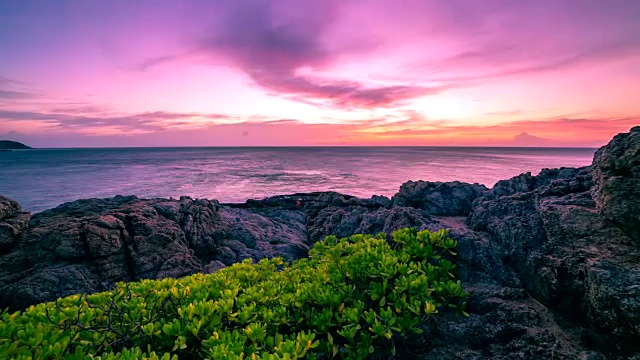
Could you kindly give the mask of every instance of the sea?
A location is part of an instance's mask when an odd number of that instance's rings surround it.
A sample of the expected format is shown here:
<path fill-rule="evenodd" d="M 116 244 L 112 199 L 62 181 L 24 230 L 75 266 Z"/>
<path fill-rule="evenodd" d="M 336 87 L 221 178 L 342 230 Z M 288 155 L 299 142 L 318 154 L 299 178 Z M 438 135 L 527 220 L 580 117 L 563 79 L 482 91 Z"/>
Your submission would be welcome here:
<path fill-rule="evenodd" d="M 55 207 L 63 203 L 84 198 L 101 198 L 119 195 L 135 195 L 142 198 L 177 198 L 183 195 L 199 198 L 216 199 L 223 203 L 238 202 L 275 195 L 317 191 L 333 191 L 361 197 L 376 195 L 392 196 L 407 180 L 446 181 L 457 180 L 472 183 L 479 183 L 491 187 L 499 180 L 530 172 L 535 175 L 543 168 L 578 167 L 591 164 L 596 149 L 584 148 L 504 148 L 438 147 L 300 147 L 254 148 L 106 148 L 84 149 L 46 149 L 0 152 L 0 194 L 18 201 L 27 211 L 36 212 Z"/>

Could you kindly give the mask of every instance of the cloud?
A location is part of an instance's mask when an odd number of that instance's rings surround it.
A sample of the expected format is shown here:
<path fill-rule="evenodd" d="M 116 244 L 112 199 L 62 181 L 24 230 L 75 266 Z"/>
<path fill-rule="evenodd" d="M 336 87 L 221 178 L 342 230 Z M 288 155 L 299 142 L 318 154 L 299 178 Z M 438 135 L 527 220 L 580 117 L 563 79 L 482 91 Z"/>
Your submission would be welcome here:
<path fill-rule="evenodd" d="M 271 90 L 275 90 L 289 99 L 321 106 L 328 105 L 346 110 L 354 108 L 374 108 L 391 107 L 399 105 L 404 101 L 423 96 L 436 94 L 444 91 L 445 87 L 431 87 L 397 85 L 376 87 L 367 87 L 355 82 L 331 82 L 322 84 L 311 81 L 302 77 L 290 77 L 288 78 L 275 78 L 263 81 Z"/>
<path fill-rule="evenodd" d="M 360 25 L 354 31 L 374 32 L 385 37 L 379 50 L 371 54 L 371 58 L 390 56 L 394 62 L 391 68 L 378 70 L 384 79 L 399 80 L 410 78 L 419 81 L 455 83 L 459 86 L 471 86 L 504 78 L 514 78 L 590 66 L 608 66 L 616 62 L 640 56 L 640 23 L 634 19 L 640 11 L 640 2 L 617 0 L 606 2 L 595 0 L 543 0 L 528 2 L 451 0 L 444 3 L 436 0 L 407 0 L 397 7 L 388 7 L 382 1 L 358 2 L 358 9 L 371 18 L 369 28 Z"/>
<path fill-rule="evenodd" d="M 490 125 L 458 125 L 446 120 L 430 119 L 415 111 L 398 111 L 389 116 L 375 118 L 315 124 L 306 123 L 298 119 L 266 118 L 262 116 L 248 116 L 242 117 L 225 114 L 155 112 L 132 114 L 116 114 L 106 115 L 81 113 L 82 108 L 76 113 L 59 113 L 0 110 L 0 129 L 5 125 L 26 133 L 22 139 L 39 147 L 62 146 L 141 146 L 282 146 L 305 145 L 375 145 L 440 146 L 555 146 L 595 147 L 601 146 L 617 133 L 626 131 L 640 123 L 640 118 L 630 117 L 626 118 L 606 117 L 595 118 L 565 117 L 520 120 Z"/>
<path fill-rule="evenodd" d="M 0 140 L 8 140 L 19 141 L 23 141 L 28 138 L 27 135 L 24 134 L 20 132 L 12 130 L 11 130 L 4 133 L 0 133 Z"/>
<path fill-rule="evenodd" d="M 197 51 L 191 50 L 184 52 L 173 54 L 158 56 L 149 57 L 135 64 L 131 68 L 132 70 L 143 72 L 155 67 L 169 63 L 185 59 L 194 55 L 197 55 Z"/>
<path fill-rule="evenodd" d="M 30 90 L 26 90 L 21 88 L 25 83 L 17 80 L 5 77 L 0 76 L 0 101 L 7 101 L 28 100 L 41 97 L 42 95 Z"/>
<path fill-rule="evenodd" d="M 230 136 L 229 142 L 239 145 L 276 144 L 305 145 L 441 145 L 546 146 L 598 146 L 609 140 L 615 133 L 626 131 L 640 122 L 639 117 L 595 117 L 563 116 L 548 118 L 526 119 L 526 113 L 519 111 L 506 112 L 513 121 L 487 125 L 460 125 L 445 119 L 430 119 L 418 111 L 397 109 L 379 117 L 345 120 L 327 118 L 327 123 L 306 123 L 298 119 L 261 116 L 240 116 L 219 113 L 171 112 L 161 111 L 138 113 L 116 113 L 108 107 L 82 102 L 69 102 L 50 106 L 49 110 L 38 111 L 0 108 L 0 127 L 11 127 L 30 136 L 43 131 L 60 135 L 66 133 L 70 136 L 106 136 L 129 139 L 132 145 L 139 144 L 144 134 L 144 144 L 149 144 L 150 139 L 164 138 L 172 143 L 182 139 L 184 145 L 197 146 L 182 135 L 197 131 L 220 134 L 223 128 Z M 202 145 L 214 145 L 213 137 L 209 143 L 202 137 Z M 168 134 L 173 134 L 169 140 Z"/>
<path fill-rule="evenodd" d="M 141 71 L 145 71 L 150 68 L 156 66 L 160 64 L 166 63 L 174 60 L 180 58 L 180 55 L 166 55 L 164 56 L 150 57 L 132 67 L 136 70 Z"/>
<path fill-rule="evenodd" d="M 439 146 L 455 145 L 470 146 L 553 146 L 598 147 L 603 145 L 609 141 L 613 135 L 626 131 L 640 123 L 640 117 L 618 118 L 614 117 L 606 118 L 567 118 L 563 117 L 528 120 L 521 120 L 492 125 L 455 125 L 445 122 L 430 122 L 420 126 L 418 122 L 404 128 L 382 128 L 383 131 L 370 132 L 368 128 L 357 129 L 360 140 L 373 144 Z M 578 133 L 582 134 L 578 138 L 574 135 Z"/>
<path fill-rule="evenodd" d="M 22 85 L 23 83 L 19 81 L 12 79 L 6 77 L 0 76 L 0 85 Z"/>
<path fill-rule="evenodd" d="M 0 89 L 0 100 L 11 100 L 32 99 L 37 97 L 39 96 L 35 94 L 30 92 L 6 90 Z"/>
<path fill-rule="evenodd" d="M 599 45 L 588 49 L 578 50 L 571 54 L 545 54 L 544 58 L 538 57 L 531 57 L 527 59 L 514 59 L 510 62 L 502 65 L 508 69 L 497 71 L 492 71 L 493 67 L 487 67 L 472 74 L 453 76 L 434 76 L 432 80 L 450 82 L 466 82 L 480 80 L 486 80 L 542 73 L 568 69 L 581 65 L 597 63 L 610 60 L 619 60 L 630 57 L 640 57 L 640 38 L 632 41 L 628 41 L 612 44 Z M 444 60 L 439 65 L 428 64 L 423 67 L 431 70 L 440 68 L 442 73 L 446 71 L 452 72 L 465 67 L 478 68 L 480 64 L 497 63 L 503 53 L 489 49 L 484 51 L 470 52 L 465 52 Z M 511 49 L 507 49 L 503 52 L 514 51 Z"/>
<path fill-rule="evenodd" d="M 125 136 L 109 133 L 93 133 L 46 132 L 29 134 L 25 140 L 30 145 L 41 148 L 54 147 L 67 147 L 71 145 L 75 147 L 160 147 L 175 146 L 179 147 L 190 146 L 292 146 L 301 145 L 314 146 L 334 144 L 349 134 L 357 125 L 333 124 L 307 124 L 294 120 L 285 120 L 266 122 L 248 120 L 241 122 L 229 124 L 224 123 L 210 124 L 197 129 L 181 128 L 170 128 L 156 132 L 136 133 Z"/>
<path fill-rule="evenodd" d="M 508 110 L 506 111 L 496 111 L 484 113 L 484 115 L 491 116 L 508 116 L 521 115 L 523 112 L 520 110 Z"/>
<path fill-rule="evenodd" d="M 630 18 L 630 14 L 640 9 L 640 5 L 619 0 L 611 7 L 595 0 L 539 1 L 528 3 L 515 3 L 493 0 L 479 2 L 464 0 L 439 1 L 433 0 L 405 0 L 403 6 L 391 7 L 379 2 L 367 0 L 352 2 L 334 0 L 268 0 L 240 1 L 222 0 L 209 5 L 210 21 L 206 34 L 193 35 L 188 45 L 172 54 L 145 58 L 132 67 L 137 71 L 145 71 L 161 64 L 181 60 L 227 64 L 247 74 L 257 86 L 272 94 L 303 103 L 346 110 L 401 106 L 408 100 L 506 77 L 516 77 L 561 70 L 640 55 L 640 26 Z M 386 57 L 389 65 L 375 75 L 347 79 L 349 72 L 337 73 L 324 72 L 343 62 L 362 62 L 363 68 Z M 299 71 L 311 68 L 315 76 Z M 600 29 L 597 34 L 587 35 L 595 28 Z M 445 38 L 446 46 L 435 46 Z"/>
<path fill-rule="evenodd" d="M 184 113 L 175 113 L 159 111 L 135 114 L 86 114 L 87 109 L 92 111 L 92 107 L 84 107 L 75 108 L 66 108 L 67 112 L 44 112 L 9 110 L 0 110 L 0 121 L 15 122 L 27 121 L 31 122 L 35 121 L 47 125 L 52 129 L 78 131 L 97 134 L 104 132 L 129 135 L 137 133 L 157 132 L 176 127 L 191 128 L 204 127 L 207 122 L 218 121 L 234 121 L 238 119 L 230 115 L 216 114 Z M 94 109 L 101 109 L 99 106 Z"/>
<path fill-rule="evenodd" d="M 220 21 L 208 34 L 197 41 L 190 50 L 170 55 L 146 58 L 132 67 L 138 71 L 144 71 L 161 64 L 188 57 L 202 61 L 203 55 L 217 64 L 221 61 L 247 74 L 255 84 L 273 95 L 282 96 L 292 100 L 316 105 L 343 108 L 371 108 L 395 106 L 403 101 L 440 92 L 445 88 L 402 83 L 382 84 L 366 83 L 339 78 L 301 75 L 298 70 L 305 68 L 321 69 L 331 65 L 339 57 L 350 51 L 364 51 L 375 44 L 351 43 L 349 47 L 336 47 L 327 37 L 330 30 L 340 16 L 342 2 L 337 0 L 311 0 L 303 2 L 288 0 L 277 0 L 271 1 L 258 0 L 254 1 L 222 1 L 216 5 Z"/>

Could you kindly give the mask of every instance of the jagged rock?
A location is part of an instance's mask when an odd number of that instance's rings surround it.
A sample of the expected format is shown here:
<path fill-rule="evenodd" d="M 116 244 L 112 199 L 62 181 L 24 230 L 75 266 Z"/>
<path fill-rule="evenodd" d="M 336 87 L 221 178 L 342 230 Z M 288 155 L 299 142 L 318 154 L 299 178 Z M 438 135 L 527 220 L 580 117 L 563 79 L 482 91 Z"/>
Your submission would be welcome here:
<path fill-rule="evenodd" d="M 218 259 L 227 266 L 247 258 L 252 258 L 258 260 L 264 258 L 281 257 L 288 262 L 306 256 L 309 249 L 309 244 L 307 240 L 307 231 L 305 225 L 305 215 L 300 211 L 271 208 L 261 209 L 245 209 L 221 208 L 220 213 L 229 227 L 226 237 L 220 241 L 219 246 L 231 249 L 233 254 L 227 251 L 227 256 L 222 256 Z"/>
<path fill-rule="evenodd" d="M 414 227 L 420 229 L 433 229 L 436 222 L 430 218 L 428 214 L 421 210 L 407 207 L 381 208 L 371 211 L 370 209 L 360 206 L 353 206 L 343 207 L 329 206 L 320 211 L 315 217 L 310 220 L 308 224 L 309 230 L 309 235 L 312 242 L 317 241 L 330 234 L 340 237 L 348 236 L 359 233 L 374 234 L 382 232 L 389 234 L 396 230 L 407 227 Z"/>
<path fill-rule="evenodd" d="M 391 201 L 388 197 L 375 195 L 368 199 L 364 199 L 338 193 L 334 192 L 313 192 L 311 193 L 299 193 L 287 195 L 281 195 L 270 197 L 260 200 L 250 199 L 242 204 L 222 204 L 222 205 L 235 208 L 253 208 L 274 207 L 282 209 L 295 210 L 303 210 L 310 211 L 323 209 L 329 206 L 343 207 L 346 206 L 358 206 L 375 209 L 383 207 L 388 208 L 391 206 Z"/>
<path fill-rule="evenodd" d="M 412 207 L 424 210 L 431 215 L 464 216 L 468 215 L 471 210 L 472 202 L 488 190 L 484 185 L 476 184 L 469 184 L 456 181 L 452 182 L 443 182 L 409 181 L 402 185 L 399 191 L 392 199 L 393 206 L 405 206 Z"/>
<path fill-rule="evenodd" d="M 577 327 L 568 327 L 557 323 L 553 312 L 529 296 L 518 276 L 503 260 L 499 245 L 486 233 L 472 231 L 459 221 L 450 221 L 450 235 L 458 240 L 458 258 L 459 276 L 466 290 L 472 294 L 468 301 L 467 310 L 470 314 L 469 319 L 462 319 L 451 316 L 439 317 L 428 337 L 429 343 L 414 344 L 408 349 L 403 349 L 398 358 L 437 359 L 580 359 L 604 360 L 601 354 L 586 347 L 580 339 L 581 328 Z"/>
<path fill-rule="evenodd" d="M 0 255 L 2 254 L 13 244 L 20 232 L 27 228 L 31 216 L 28 212 L 23 212 L 21 206 L 16 202 L 10 199 L 0 195 Z"/>
<path fill-rule="evenodd" d="M 569 187 L 570 191 L 565 193 L 587 191 L 591 185 L 591 178 L 590 167 L 583 167 L 581 168 L 572 168 L 544 169 L 536 176 L 532 176 L 530 172 L 519 175 L 507 180 L 500 180 L 488 191 L 478 198 L 476 201 L 483 201 L 494 200 L 504 196 L 533 191 L 534 189 L 548 185 L 558 180 L 564 183 L 565 187 Z M 562 189 L 557 182 L 552 189 L 557 190 Z"/>
<path fill-rule="evenodd" d="M 0 258 L 0 307 L 20 308 L 36 303 L 75 293 L 87 293 L 107 290 L 119 281 L 132 281 L 147 278 L 178 277 L 202 271 L 210 271 L 249 257 L 257 259 L 278 256 L 291 260 L 304 256 L 308 250 L 304 225 L 304 215 L 298 211 L 280 216 L 274 213 L 282 210 L 269 210 L 266 216 L 240 209 L 220 209 L 218 201 L 196 200 L 184 197 L 179 200 L 151 199 L 118 196 L 110 199 L 92 199 L 76 201 L 34 215 L 30 222 L 30 227 L 16 236 L 9 252 Z M 6 212 L 0 225 L 20 214 L 14 203 L 10 203 L 12 212 Z"/>
<path fill-rule="evenodd" d="M 2 220 L 6 217 L 12 217 L 21 211 L 20 205 L 16 202 L 10 199 L 0 195 L 0 220 Z"/>
<path fill-rule="evenodd" d="M 617 135 L 610 143 L 597 151 L 594 157 L 593 168 L 594 181 L 595 185 L 592 193 L 598 209 L 607 219 L 615 224 L 631 237 L 640 245 L 640 127 L 634 127 L 631 132 Z"/>
<path fill-rule="evenodd" d="M 204 271 L 205 273 L 209 274 L 224 268 L 227 266 L 225 264 L 218 260 L 214 260 L 205 266 Z"/>

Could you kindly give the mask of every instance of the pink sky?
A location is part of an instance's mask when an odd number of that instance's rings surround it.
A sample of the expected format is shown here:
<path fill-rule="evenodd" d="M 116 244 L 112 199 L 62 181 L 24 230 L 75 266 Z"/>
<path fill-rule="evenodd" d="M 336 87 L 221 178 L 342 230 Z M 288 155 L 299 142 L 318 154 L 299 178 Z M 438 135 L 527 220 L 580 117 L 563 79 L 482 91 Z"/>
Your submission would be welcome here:
<path fill-rule="evenodd" d="M 490 0 L 397 0 L 332 0 L 108 1 L 6 1 L 0 2 L 0 137 L 22 141 L 37 147 L 143 146 L 203 146 L 326 145 L 601 146 L 616 134 L 640 123 L 640 2 L 635 0 L 541 0 L 525 2 Z"/>

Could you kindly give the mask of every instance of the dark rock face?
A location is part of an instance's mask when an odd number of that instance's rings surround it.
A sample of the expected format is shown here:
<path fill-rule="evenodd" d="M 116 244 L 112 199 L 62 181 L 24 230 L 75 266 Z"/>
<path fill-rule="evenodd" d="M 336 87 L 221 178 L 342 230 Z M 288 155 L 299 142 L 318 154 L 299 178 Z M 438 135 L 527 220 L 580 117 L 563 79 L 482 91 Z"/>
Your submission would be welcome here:
<path fill-rule="evenodd" d="M 461 216 L 465 216 L 469 214 L 473 201 L 488 190 L 484 185 L 476 184 L 469 184 L 456 181 L 452 182 L 444 182 L 408 181 L 401 186 L 400 190 L 392 199 L 393 206 L 407 206 L 421 209 L 432 215 Z"/>
<path fill-rule="evenodd" d="M 30 218 L 30 214 L 22 211 L 21 206 L 16 202 L 1 195 L 0 196 L 0 255 L 4 254 L 5 252 L 16 239 L 21 231 L 27 228 Z"/>
<path fill-rule="evenodd" d="M 640 127 L 635 127 L 628 133 L 618 135 L 606 146 L 598 150 L 594 157 L 593 167 L 594 185 L 592 193 L 598 209 L 607 219 L 615 224 L 635 240 L 637 245 L 640 245 Z"/>
<path fill-rule="evenodd" d="M 146 278 L 177 277 L 223 267 L 250 257 L 256 258 L 280 256 L 286 259 L 294 259 L 305 255 L 308 248 L 304 225 L 303 216 L 279 216 L 275 214 L 246 213 L 239 209 L 220 209 L 217 201 L 195 200 L 184 197 L 179 200 L 152 199 L 144 200 L 133 197 L 117 197 L 109 199 L 94 199 L 77 201 L 34 215 L 29 224 L 29 228 L 9 238 L 2 235 L 3 243 L 11 242 L 11 247 L 0 259 L 0 306 L 17 308 L 71 294 L 104 291 L 119 281 L 133 281 Z M 3 217 L 0 228 L 20 215 L 14 207 L 5 206 L 13 210 Z M 3 201 L 3 205 L 16 203 Z"/>
<path fill-rule="evenodd" d="M 640 195 L 640 128 L 634 128 L 631 133 L 619 135 L 608 145 L 597 152 L 592 167 L 545 169 L 538 175 L 524 174 L 497 183 L 492 189 L 464 183 L 407 182 L 392 199 L 375 196 L 367 200 L 332 192 L 284 195 L 238 204 L 220 204 L 216 201 L 188 199 L 139 199 L 133 196 L 75 201 L 32 216 L 22 211 L 19 204 L 0 196 L 0 307 L 23 308 L 28 305 L 76 293 L 86 293 L 107 290 L 116 282 L 179 276 L 200 272 L 213 272 L 247 258 L 281 257 L 291 261 L 305 256 L 312 244 L 329 234 L 348 236 L 355 233 L 389 233 L 403 227 L 435 230 L 447 227 L 458 242 L 458 271 L 465 288 L 472 293 L 468 303 L 469 320 L 443 316 L 429 328 L 429 333 L 406 348 L 398 348 L 399 358 L 444 359 L 640 359 Z"/>
<path fill-rule="evenodd" d="M 1 195 L 0 196 L 0 220 L 13 216 L 21 211 L 20 205 L 16 202 Z"/>
<path fill-rule="evenodd" d="M 334 192 L 316 192 L 312 193 L 300 193 L 288 195 L 273 196 L 262 200 L 255 200 L 251 199 L 243 204 L 222 204 L 226 206 L 238 208 L 255 208 L 274 207 L 282 209 L 297 210 L 305 210 L 308 212 L 314 213 L 329 206 L 343 207 L 348 206 L 356 206 L 373 209 L 383 208 L 387 208 L 391 207 L 391 200 L 383 196 L 374 196 L 368 199 L 359 198 Z"/>
<path fill-rule="evenodd" d="M 582 341 L 614 358 L 627 358 L 640 351 L 640 297 L 639 277 L 640 269 L 640 249 L 629 235 L 629 229 L 638 225 L 638 220 L 628 219 L 623 226 L 617 226 L 601 213 L 608 214 L 607 208 L 598 197 L 592 198 L 592 186 L 609 177 L 594 169 L 613 160 L 611 155 L 624 163 L 638 163 L 640 152 L 615 153 L 600 151 L 592 168 L 545 170 L 537 178 L 526 174 L 501 182 L 484 196 L 476 200 L 467 222 L 473 230 L 488 232 L 500 246 L 504 262 L 515 271 L 523 286 L 533 298 L 573 323 L 583 326 Z M 626 188 L 614 187 L 618 192 L 615 197 L 628 202 L 618 202 L 612 207 L 619 209 L 629 206 L 628 211 L 633 212 L 634 189 L 623 194 Z M 638 140 L 626 143 L 627 147 L 640 146 L 640 136 Z M 619 179 L 624 182 L 633 180 Z"/>
<path fill-rule="evenodd" d="M 28 149 L 32 149 L 32 148 L 19 142 L 7 140 L 0 140 L 0 150 L 10 150 L 14 149 L 17 150 Z"/>
<path fill-rule="evenodd" d="M 435 221 L 431 219 L 427 213 L 419 209 L 404 207 L 395 207 L 391 209 L 381 208 L 372 211 L 367 208 L 359 206 L 341 207 L 330 206 L 325 208 L 318 213 L 318 215 L 309 222 L 309 233 L 311 241 L 315 242 L 324 238 L 327 234 L 331 234 L 341 237 L 349 236 L 357 233 L 376 234 L 382 232 L 389 234 L 396 230 L 407 227 L 414 227 L 420 229 L 433 229 L 437 227 Z"/>
<path fill-rule="evenodd" d="M 491 190 L 479 197 L 478 201 L 483 201 L 494 200 L 504 196 L 533 191 L 537 188 L 545 186 L 552 191 L 571 191 L 575 192 L 586 191 L 591 185 L 591 175 L 587 167 L 582 168 L 573 168 L 543 169 L 538 176 L 533 176 L 529 173 L 522 174 L 507 180 L 498 181 Z M 563 186 L 547 187 L 554 182 L 558 185 L 563 182 Z"/>

